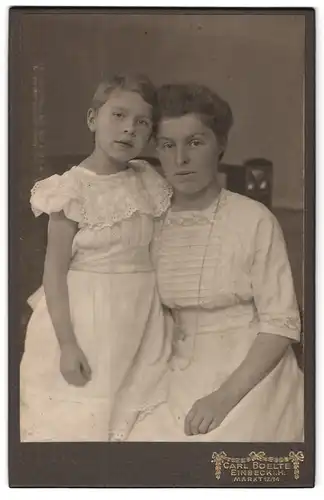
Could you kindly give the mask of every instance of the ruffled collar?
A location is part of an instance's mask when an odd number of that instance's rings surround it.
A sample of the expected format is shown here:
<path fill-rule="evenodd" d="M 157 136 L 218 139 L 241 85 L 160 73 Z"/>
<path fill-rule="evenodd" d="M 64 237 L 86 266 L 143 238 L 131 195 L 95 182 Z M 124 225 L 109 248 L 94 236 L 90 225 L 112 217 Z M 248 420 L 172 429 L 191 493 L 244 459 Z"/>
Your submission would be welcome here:
<path fill-rule="evenodd" d="M 86 226 L 98 229 L 115 224 L 129 218 L 136 213 L 144 214 L 153 217 L 159 217 L 169 209 L 172 190 L 168 184 L 147 162 L 137 161 L 126 170 L 108 175 L 99 175 L 80 166 L 74 166 L 62 175 L 54 175 L 36 183 L 31 192 L 31 204 L 33 212 L 37 216 L 44 212 L 48 214 L 64 211 L 66 217 L 78 223 L 80 228 Z"/>
<path fill-rule="evenodd" d="M 140 161 L 133 161 L 127 169 L 113 174 L 97 174 L 81 166 L 72 167 L 71 173 L 77 176 L 82 185 L 82 190 L 84 194 L 83 213 L 83 220 L 85 226 L 97 227 L 110 226 L 129 218 L 137 212 L 155 217 L 159 217 L 169 208 L 172 190 L 168 184 L 148 163 Z"/>

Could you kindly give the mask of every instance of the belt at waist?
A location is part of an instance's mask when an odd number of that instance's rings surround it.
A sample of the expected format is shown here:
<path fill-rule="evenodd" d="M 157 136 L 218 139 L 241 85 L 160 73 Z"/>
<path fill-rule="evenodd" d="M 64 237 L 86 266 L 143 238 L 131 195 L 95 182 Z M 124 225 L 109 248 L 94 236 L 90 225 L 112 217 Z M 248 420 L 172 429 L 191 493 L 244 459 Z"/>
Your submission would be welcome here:
<path fill-rule="evenodd" d="M 258 326 L 258 322 L 254 316 L 253 307 L 247 307 L 245 311 L 241 310 L 234 306 L 233 315 L 231 309 L 221 310 L 185 309 L 173 311 L 173 315 L 175 324 L 173 339 L 173 357 L 171 361 L 171 366 L 185 369 L 191 362 L 195 354 L 195 346 L 199 343 L 204 340 L 208 342 L 211 340 L 210 349 L 217 348 L 217 343 L 219 339 L 223 339 L 222 342 L 227 338 L 233 343 L 233 336 L 243 344 L 249 344 L 250 340 L 256 336 L 259 330 Z"/>
<path fill-rule="evenodd" d="M 176 326 L 182 332 L 185 337 L 200 334 L 223 332 L 227 330 L 232 330 L 250 328 L 257 328 L 258 322 L 255 310 L 252 304 L 245 304 L 243 305 L 238 305 L 223 309 L 186 308 L 180 309 L 174 309 L 172 312 Z"/>
<path fill-rule="evenodd" d="M 150 273 L 154 271 L 151 264 L 119 263 L 100 262 L 90 261 L 89 262 L 83 261 L 85 262 L 79 261 L 81 262 L 73 262 L 70 267 L 70 271 L 79 271 L 95 273 L 106 274 L 122 274 L 145 273 Z"/>
<path fill-rule="evenodd" d="M 144 250 L 143 248 L 128 249 L 120 252 L 114 251 L 83 250 L 81 249 L 74 253 L 70 266 L 70 270 L 107 274 L 140 273 L 153 272 L 153 265 L 148 251 L 145 246 Z"/>

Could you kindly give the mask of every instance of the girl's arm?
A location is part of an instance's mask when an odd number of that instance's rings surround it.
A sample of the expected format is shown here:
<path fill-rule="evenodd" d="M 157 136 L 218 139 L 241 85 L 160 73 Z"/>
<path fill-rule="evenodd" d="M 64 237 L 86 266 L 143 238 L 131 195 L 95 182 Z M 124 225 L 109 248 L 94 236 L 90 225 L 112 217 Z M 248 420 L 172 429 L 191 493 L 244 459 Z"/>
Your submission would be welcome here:
<path fill-rule="evenodd" d="M 48 309 L 54 328 L 60 348 L 67 344 L 76 344 L 76 339 L 73 331 L 70 313 L 68 288 L 67 283 L 67 275 L 71 260 L 73 239 L 77 231 L 77 224 L 66 218 L 63 212 L 50 214 L 48 233 L 48 239 L 44 270 L 43 282 Z"/>
<path fill-rule="evenodd" d="M 79 386 L 84 384 L 89 380 L 91 373 L 86 357 L 78 345 L 73 329 L 70 312 L 69 297 L 67 281 L 67 276 L 70 264 L 72 253 L 72 245 L 74 237 L 77 231 L 77 224 L 66 218 L 63 212 L 50 214 L 48 233 L 48 241 L 45 261 L 43 282 L 47 306 L 61 351 L 61 370 L 62 374 L 68 383 Z"/>

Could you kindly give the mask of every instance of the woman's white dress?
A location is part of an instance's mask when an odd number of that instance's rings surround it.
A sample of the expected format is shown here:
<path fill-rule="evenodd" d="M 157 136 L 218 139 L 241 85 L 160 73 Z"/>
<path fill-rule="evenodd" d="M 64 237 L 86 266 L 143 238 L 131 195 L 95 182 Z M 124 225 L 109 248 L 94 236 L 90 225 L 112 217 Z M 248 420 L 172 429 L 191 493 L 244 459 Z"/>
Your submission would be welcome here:
<path fill-rule="evenodd" d="M 242 362 L 258 333 L 263 332 L 286 337 L 298 342 L 300 335 L 300 320 L 284 238 L 278 222 L 266 207 L 241 195 L 222 189 L 219 199 L 203 212 L 169 212 L 161 226 L 154 246 L 159 289 L 163 303 L 172 310 L 177 325 L 170 373 L 168 400 L 135 426 L 129 437 L 130 441 L 244 441 L 248 442 L 303 441 L 304 400 L 303 375 L 298 366 L 291 347 L 275 369 L 241 400 L 217 429 L 205 435 L 189 436 L 184 435 L 184 418 L 195 401 L 217 389 Z"/>
<path fill-rule="evenodd" d="M 145 162 L 133 162 L 129 169 L 112 175 L 97 175 L 80 166 L 74 167 L 61 176 L 55 175 L 36 184 L 32 192 L 31 205 L 35 214 L 64 211 L 66 217 L 78 223 L 78 230 L 73 242 L 73 255 L 68 277 L 68 285 L 71 316 L 76 337 L 88 360 L 92 370 L 92 379 L 82 388 L 69 385 L 61 375 L 59 365 L 60 351 L 41 288 L 29 301 L 34 310 L 27 329 L 25 348 L 20 371 L 21 410 L 20 421 L 21 441 L 107 441 L 113 437 L 123 439 L 127 434 L 139 412 L 152 408 L 165 398 L 163 375 L 165 371 L 169 345 L 165 338 L 165 321 L 158 294 L 149 248 L 153 233 L 154 218 L 159 218 L 169 205 L 171 192 L 165 181 Z M 122 390 L 128 397 L 119 399 L 117 394 Z"/>

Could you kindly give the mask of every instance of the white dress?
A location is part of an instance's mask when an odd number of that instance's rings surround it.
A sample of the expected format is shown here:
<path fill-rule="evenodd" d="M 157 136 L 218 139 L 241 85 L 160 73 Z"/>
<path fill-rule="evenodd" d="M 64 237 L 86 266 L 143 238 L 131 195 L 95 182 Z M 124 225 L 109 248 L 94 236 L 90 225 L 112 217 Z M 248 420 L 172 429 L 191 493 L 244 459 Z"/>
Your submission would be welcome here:
<path fill-rule="evenodd" d="M 111 439 L 124 439 L 138 414 L 160 403 L 165 397 L 163 375 L 165 371 L 169 344 L 165 340 L 165 321 L 156 286 L 156 281 L 150 255 L 150 244 L 153 234 L 154 218 L 159 218 L 169 205 L 171 192 L 164 180 L 145 162 L 132 162 L 132 166 L 125 171 L 110 175 L 97 175 L 80 166 L 74 167 L 61 176 L 55 175 L 36 184 L 32 191 L 31 204 L 35 215 L 63 211 L 68 219 L 78 222 L 78 229 L 73 242 L 72 259 L 68 276 L 68 285 L 71 317 L 76 337 L 88 360 L 92 370 L 92 379 L 82 388 L 69 385 L 61 375 L 59 365 L 60 351 L 48 311 L 43 290 L 39 289 L 30 302 L 34 310 L 27 329 L 25 348 L 20 370 L 21 409 L 20 422 L 21 441 L 107 441 Z M 128 397 L 119 399 L 117 394 L 122 390 Z"/>
<path fill-rule="evenodd" d="M 156 241 L 156 261 L 159 289 L 163 303 L 172 310 L 177 323 L 173 357 L 171 365 L 168 400 L 135 426 L 128 439 L 132 441 L 221 441 L 254 442 L 303 441 L 304 402 L 303 397 L 303 375 L 298 366 L 291 347 L 273 371 L 248 393 L 228 415 L 217 429 L 204 435 L 188 436 L 184 435 L 184 419 L 194 402 L 217 389 L 241 363 L 259 332 L 283 336 L 298 341 L 300 337 L 300 321 L 286 248 L 282 232 L 276 219 L 266 207 L 241 195 L 223 189 L 218 201 L 202 212 L 169 212 L 160 230 L 160 234 Z"/>

